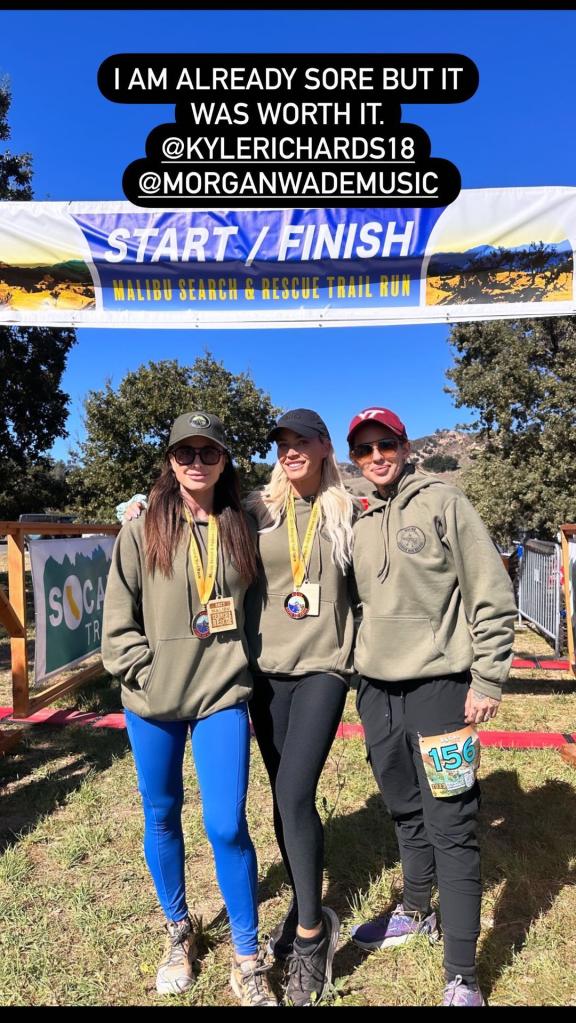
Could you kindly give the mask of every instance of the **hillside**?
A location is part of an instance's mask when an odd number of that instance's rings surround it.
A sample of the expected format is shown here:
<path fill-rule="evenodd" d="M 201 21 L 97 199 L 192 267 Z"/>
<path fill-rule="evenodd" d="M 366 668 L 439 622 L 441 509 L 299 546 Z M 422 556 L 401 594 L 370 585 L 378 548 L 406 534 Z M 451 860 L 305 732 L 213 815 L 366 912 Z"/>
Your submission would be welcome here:
<path fill-rule="evenodd" d="M 478 440 L 477 435 L 454 430 L 439 430 L 434 433 L 411 441 L 412 454 L 411 461 L 422 469 L 442 476 L 447 482 L 451 482 L 457 485 L 464 469 L 469 466 L 475 454 L 482 450 L 483 445 Z M 367 494 L 371 492 L 373 488 L 371 484 L 364 479 L 358 469 L 349 462 L 339 463 L 346 484 L 354 493 Z M 456 459 L 459 467 L 449 472 L 437 473 L 423 466 L 424 461 L 434 455 L 450 456 Z"/>

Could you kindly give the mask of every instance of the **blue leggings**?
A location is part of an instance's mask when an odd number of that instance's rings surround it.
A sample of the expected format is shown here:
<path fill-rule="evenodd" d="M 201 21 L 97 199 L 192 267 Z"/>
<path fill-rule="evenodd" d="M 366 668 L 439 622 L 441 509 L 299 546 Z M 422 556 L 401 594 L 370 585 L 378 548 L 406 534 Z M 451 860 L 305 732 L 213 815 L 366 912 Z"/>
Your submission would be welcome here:
<path fill-rule="evenodd" d="M 144 852 L 162 908 L 168 920 L 181 921 L 187 914 L 184 874 L 184 846 L 181 817 L 183 802 L 183 759 L 189 730 L 201 796 L 205 830 L 213 849 L 217 878 L 229 917 L 235 951 L 241 955 L 250 955 L 258 951 L 257 870 L 255 851 L 248 833 L 245 810 L 249 768 L 249 725 L 246 703 L 191 721 L 161 721 L 142 718 L 125 709 L 127 729 L 135 760 L 145 819 Z"/>

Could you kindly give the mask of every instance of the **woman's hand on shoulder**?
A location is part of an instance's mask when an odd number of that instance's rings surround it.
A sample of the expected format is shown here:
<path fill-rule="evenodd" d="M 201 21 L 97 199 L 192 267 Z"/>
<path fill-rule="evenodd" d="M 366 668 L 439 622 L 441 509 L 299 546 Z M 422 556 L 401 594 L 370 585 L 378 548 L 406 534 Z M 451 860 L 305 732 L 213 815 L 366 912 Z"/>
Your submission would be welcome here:
<path fill-rule="evenodd" d="M 144 503 L 136 500 L 128 505 L 124 512 L 122 521 L 125 522 L 138 518 L 146 507 Z"/>

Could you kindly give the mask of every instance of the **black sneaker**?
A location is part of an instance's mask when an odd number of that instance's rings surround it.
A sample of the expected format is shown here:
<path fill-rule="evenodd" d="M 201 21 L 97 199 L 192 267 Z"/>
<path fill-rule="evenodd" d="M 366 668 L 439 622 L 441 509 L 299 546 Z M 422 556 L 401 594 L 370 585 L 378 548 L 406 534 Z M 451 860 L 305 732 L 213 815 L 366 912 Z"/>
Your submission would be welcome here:
<path fill-rule="evenodd" d="M 320 941 L 308 950 L 299 946 L 297 938 L 294 942 L 293 950 L 288 960 L 288 981 L 285 997 L 287 1003 L 297 1007 L 317 1005 L 330 988 L 332 976 L 332 964 L 339 937 L 340 925 L 336 914 L 329 908 L 323 908 L 322 913 L 324 927 Z"/>
<path fill-rule="evenodd" d="M 293 901 L 286 915 L 271 933 L 266 950 L 268 954 L 273 955 L 276 959 L 281 961 L 287 959 L 291 954 L 293 950 L 293 944 L 296 937 L 297 919 L 297 912 Z"/>

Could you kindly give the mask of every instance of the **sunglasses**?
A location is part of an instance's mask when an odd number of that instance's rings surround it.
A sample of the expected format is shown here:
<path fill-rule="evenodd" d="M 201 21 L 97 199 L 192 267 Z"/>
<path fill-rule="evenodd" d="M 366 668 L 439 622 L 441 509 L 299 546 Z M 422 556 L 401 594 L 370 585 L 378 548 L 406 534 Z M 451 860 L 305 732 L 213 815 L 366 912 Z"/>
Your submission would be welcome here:
<path fill-rule="evenodd" d="M 192 465 L 198 455 L 202 464 L 207 465 L 216 465 L 224 453 L 222 449 L 208 445 L 196 448 L 196 447 L 185 445 L 174 449 L 171 453 L 178 465 Z"/>
<path fill-rule="evenodd" d="M 400 439 L 396 438 L 382 438 L 377 441 L 359 444 L 350 449 L 350 455 L 356 461 L 363 462 L 373 458 L 374 448 L 377 448 L 378 452 L 384 455 L 389 453 L 398 451 L 404 442 Z"/>

